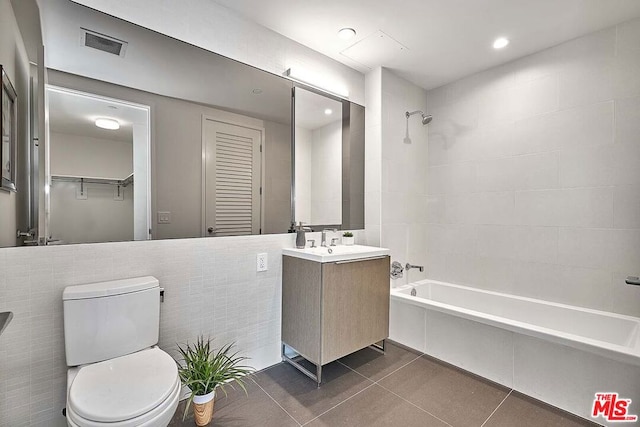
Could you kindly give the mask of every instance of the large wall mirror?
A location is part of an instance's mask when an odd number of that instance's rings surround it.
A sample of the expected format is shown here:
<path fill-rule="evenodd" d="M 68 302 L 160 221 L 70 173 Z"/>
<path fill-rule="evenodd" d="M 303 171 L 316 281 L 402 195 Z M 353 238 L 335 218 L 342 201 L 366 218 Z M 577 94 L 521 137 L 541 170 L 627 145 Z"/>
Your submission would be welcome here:
<path fill-rule="evenodd" d="M 39 82 L 48 121 L 41 121 L 40 141 L 28 166 L 21 171 L 32 177 L 30 188 L 18 188 L 17 196 L 34 211 L 15 244 L 52 244 L 286 233 L 294 221 L 346 229 L 364 229 L 364 108 L 280 76 L 274 75 L 77 4 L 69 0 L 23 0 L 39 6 L 44 55 L 44 72 Z M 25 15 L 17 14 L 18 24 L 25 34 L 35 22 L 19 22 Z M 34 117 L 39 112 L 34 86 Z M 294 140 L 302 146 L 292 150 Z"/>

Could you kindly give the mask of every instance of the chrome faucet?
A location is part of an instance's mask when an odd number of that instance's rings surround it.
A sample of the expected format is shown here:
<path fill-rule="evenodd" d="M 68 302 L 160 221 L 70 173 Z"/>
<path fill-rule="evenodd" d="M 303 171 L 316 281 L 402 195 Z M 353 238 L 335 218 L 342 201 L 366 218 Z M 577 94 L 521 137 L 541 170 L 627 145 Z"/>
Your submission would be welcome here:
<path fill-rule="evenodd" d="M 326 235 L 327 231 L 336 232 L 339 230 L 336 228 L 326 228 L 328 229 L 323 229 L 321 235 L 321 247 L 327 247 Z"/>
<path fill-rule="evenodd" d="M 410 265 L 412 264 L 408 263 L 405 266 L 405 270 L 407 270 L 407 271 L 411 269 L 417 269 L 421 272 L 425 271 L 424 270 L 424 266 Z"/>

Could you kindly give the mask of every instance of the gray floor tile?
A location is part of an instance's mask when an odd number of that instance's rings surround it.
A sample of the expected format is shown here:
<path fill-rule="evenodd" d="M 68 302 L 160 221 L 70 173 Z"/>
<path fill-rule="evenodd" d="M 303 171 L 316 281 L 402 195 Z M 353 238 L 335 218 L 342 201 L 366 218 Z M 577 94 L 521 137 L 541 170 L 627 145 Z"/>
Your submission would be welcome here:
<path fill-rule="evenodd" d="M 408 350 L 387 341 L 384 355 L 370 348 L 366 348 L 338 360 L 342 363 L 374 381 L 377 381 L 415 359 L 421 354 Z"/>
<path fill-rule="evenodd" d="M 566 427 L 597 426 L 597 424 L 568 413 L 559 409 L 519 393 L 513 392 L 490 418 L 485 425 L 485 427 L 511 427 L 515 426 L 524 427 Z"/>
<path fill-rule="evenodd" d="M 316 383 L 291 366 L 283 363 L 274 366 L 255 375 L 255 379 L 266 392 L 271 396 L 290 414 L 302 425 L 372 384 L 371 381 L 352 371 L 337 362 L 334 362 L 323 367 L 323 384 L 319 389 Z"/>
<path fill-rule="evenodd" d="M 379 384 L 455 427 L 460 426 L 480 426 L 496 408 L 508 393 L 509 389 L 465 372 L 426 356 L 422 356 L 379 382 Z"/>
<path fill-rule="evenodd" d="M 214 409 L 214 416 L 211 425 L 215 426 L 236 427 L 248 427 L 255 426 L 275 427 L 300 426 L 252 381 L 246 381 L 247 395 L 240 389 L 232 390 L 227 388 L 227 397 L 222 393 L 217 393 Z M 195 426 L 192 413 L 183 421 L 182 419 L 186 401 L 180 403 L 169 427 Z"/>
<path fill-rule="evenodd" d="M 312 421 L 308 426 L 313 427 L 357 427 L 361 426 L 372 427 L 398 426 L 407 427 L 428 427 L 432 426 L 443 427 L 448 425 L 401 399 L 377 385 L 373 385 L 355 396 Z"/>

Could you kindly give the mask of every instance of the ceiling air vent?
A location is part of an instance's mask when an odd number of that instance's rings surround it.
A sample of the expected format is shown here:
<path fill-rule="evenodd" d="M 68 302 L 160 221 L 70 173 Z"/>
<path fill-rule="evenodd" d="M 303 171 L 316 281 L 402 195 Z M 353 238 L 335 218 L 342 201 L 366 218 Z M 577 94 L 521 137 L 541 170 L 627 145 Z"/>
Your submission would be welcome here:
<path fill-rule="evenodd" d="M 102 34 L 89 30 L 81 28 L 81 42 L 83 46 L 99 50 L 104 52 L 122 57 L 124 56 L 128 43 L 124 41 Z"/>

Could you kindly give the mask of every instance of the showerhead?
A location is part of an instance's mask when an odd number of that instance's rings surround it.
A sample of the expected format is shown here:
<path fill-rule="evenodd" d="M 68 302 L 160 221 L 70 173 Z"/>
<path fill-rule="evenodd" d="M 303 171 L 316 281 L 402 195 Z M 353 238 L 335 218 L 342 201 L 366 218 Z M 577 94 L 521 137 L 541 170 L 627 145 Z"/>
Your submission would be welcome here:
<path fill-rule="evenodd" d="M 417 114 L 421 114 L 422 120 L 421 120 L 423 125 L 425 125 L 429 124 L 432 120 L 433 119 L 432 115 L 425 115 L 424 112 L 423 112 L 419 110 L 415 110 L 417 111 L 410 112 L 406 111 L 405 115 L 407 119 L 408 120 L 410 116 Z"/>

